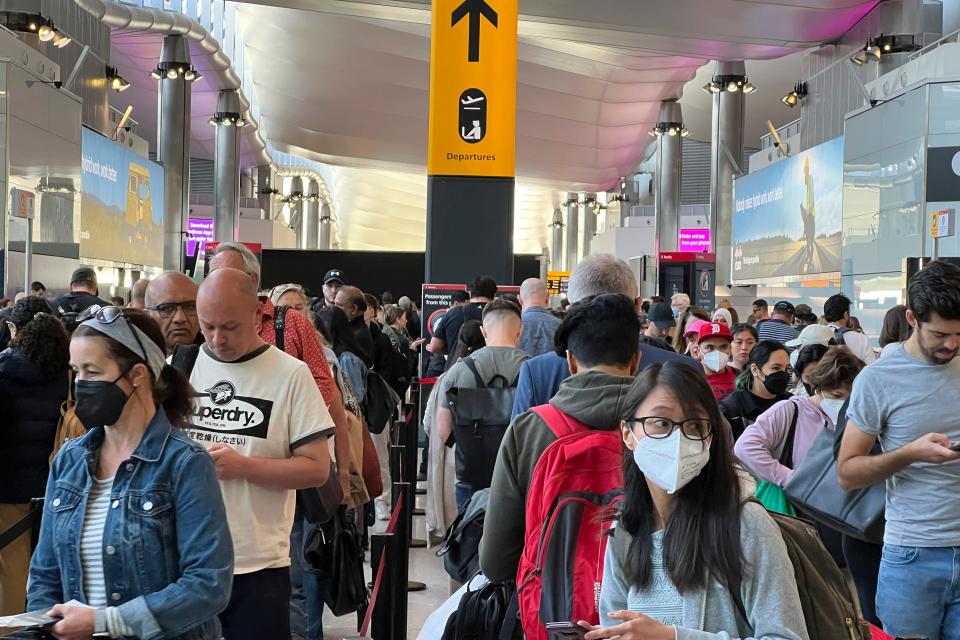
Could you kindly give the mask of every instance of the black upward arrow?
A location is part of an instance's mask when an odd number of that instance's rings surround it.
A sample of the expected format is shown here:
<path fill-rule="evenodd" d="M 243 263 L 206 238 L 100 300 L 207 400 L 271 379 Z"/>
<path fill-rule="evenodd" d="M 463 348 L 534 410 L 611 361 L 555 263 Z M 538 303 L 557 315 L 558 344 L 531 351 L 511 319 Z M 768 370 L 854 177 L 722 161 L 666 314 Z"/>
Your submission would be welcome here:
<path fill-rule="evenodd" d="M 460 20 L 469 15 L 468 62 L 478 62 L 480 55 L 480 19 L 482 14 L 496 29 L 498 25 L 498 13 L 484 0 L 464 0 L 451 14 L 451 27 L 455 26 Z"/>

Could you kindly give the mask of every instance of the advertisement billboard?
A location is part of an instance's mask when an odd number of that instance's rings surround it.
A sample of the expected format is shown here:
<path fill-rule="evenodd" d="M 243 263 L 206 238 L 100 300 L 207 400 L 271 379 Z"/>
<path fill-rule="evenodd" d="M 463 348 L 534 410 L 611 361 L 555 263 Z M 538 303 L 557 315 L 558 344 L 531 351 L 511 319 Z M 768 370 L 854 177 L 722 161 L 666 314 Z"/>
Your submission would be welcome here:
<path fill-rule="evenodd" d="M 841 267 L 842 196 L 843 190 L 843 141 L 842 136 L 782 160 L 768 167 L 737 179 L 734 186 L 734 205 L 732 237 L 733 251 L 732 275 L 734 282 L 753 282 L 767 278 L 787 279 L 798 276 L 839 272 Z"/>
<path fill-rule="evenodd" d="M 692 228 L 690 229 L 680 229 L 678 239 L 678 252 L 710 252 L 711 248 L 711 230 L 708 228 Z"/>
<path fill-rule="evenodd" d="M 131 150 L 85 127 L 82 131 L 80 254 L 82 258 L 93 258 L 137 265 L 162 267 L 163 259 L 163 193 L 164 177 L 161 165 L 140 156 Z"/>

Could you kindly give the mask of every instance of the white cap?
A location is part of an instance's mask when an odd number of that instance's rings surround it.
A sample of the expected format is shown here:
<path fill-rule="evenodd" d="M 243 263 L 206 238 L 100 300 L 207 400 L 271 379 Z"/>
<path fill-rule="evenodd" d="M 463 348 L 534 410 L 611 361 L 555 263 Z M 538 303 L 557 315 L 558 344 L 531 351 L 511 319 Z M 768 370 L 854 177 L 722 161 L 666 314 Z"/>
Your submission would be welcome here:
<path fill-rule="evenodd" d="M 792 347 L 804 346 L 814 344 L 829 345 L 830 340 L 834 339 L 834 330 L 829 326 L 818 324 L 813 324 L 805 327 L 798 337 L 785 343 L 785 346 Z"/>

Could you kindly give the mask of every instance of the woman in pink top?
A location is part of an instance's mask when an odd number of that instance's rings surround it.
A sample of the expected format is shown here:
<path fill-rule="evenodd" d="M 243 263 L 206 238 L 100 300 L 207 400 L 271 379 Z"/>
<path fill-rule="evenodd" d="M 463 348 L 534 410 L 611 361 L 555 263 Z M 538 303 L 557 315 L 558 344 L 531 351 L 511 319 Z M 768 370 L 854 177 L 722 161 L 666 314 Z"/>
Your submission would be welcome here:
<path fill-rule="evenodd" d="M 824 428 L 835 431 L 838 413 L 845 400 L 849 397 L 854 379 L 864 365 L 850 350 L 842 346 L 829 348 L 808 380 L 813 392 L 811 396 L 800 397 L 796 396 L 778 403 L 759 416 L 756 422 L 747 428 L 735 445 L 736 456 L 754 475 L 782 487 L 790 478 L 809 450 L 814 440 Z M 793 459 L 790 468 L 782 464 L 778 460 L 783 451 L 794 415 L 797 416 L 793 447 Z"/>

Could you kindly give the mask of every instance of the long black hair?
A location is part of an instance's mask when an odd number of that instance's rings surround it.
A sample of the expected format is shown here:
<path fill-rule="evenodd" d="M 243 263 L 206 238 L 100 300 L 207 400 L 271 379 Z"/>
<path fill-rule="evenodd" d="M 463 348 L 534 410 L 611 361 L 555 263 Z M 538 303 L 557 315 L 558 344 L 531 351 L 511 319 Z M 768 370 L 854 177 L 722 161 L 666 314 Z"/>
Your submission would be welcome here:
<path fill-rule="evenodd" d="M 155 404 L 162 407 L 171 424 L 176 427 L 184 428 L 189 426 L 188 419 L 195 411 L 194 399 L 196 395 L 185 374 L 167 363 L 162 369 L 158 379 L 153 380 L 153 396 Z M 112 359 L 116 361 L 121 372 L 125 375 L 137 363 L 146 364 L 144 358 L 129 349 L 118 341 L 92 328 L 80 325 L 73 334 L 73 338 L 92 337 L 104 339 Z M 157 322 L 144 311 L 124 307 L 123 314 L 128 322 L 138 328 L 164 352 L 166 348 L 162 332 Z"/>
<path fill-rule="evenodd" d="M 445 366 L 444 371 L 449 371 L 449 369 L 461 359 L 486 346 L 485 339 L 481 330 L 482 324 L 480 320 L 467 320 L 462 326 L 458 334 L 457 342 L 450 355 Z"/>
<path fill-rule="evenodd" d="M 332 349 L 338 357 L 346 351 L 364 359 L 364 350 L 357 341 L 354 331 L 344 312 L 340 308 L 333 306 L 325 306 L 316 313 L 315 323 L 330 340 Z"/>
<path fill-rule="evenodd" d="M 657 388 L 665 388 L 687 409 L 686 417 L 707 417 L 713 426 L 709 444 L 710 456 L 707 464 L 696 478 L 677 491 L 675 508 L 665 526 L 663 538 L 663 561 L 671 581 L 682 594 L 707 587 L 708 576 L 712 576 L 734 593 L 739 592 L 743 562 L 740 538 L 740 515 L 742 500 L 738 479 L 734 466 L 732 434 L 726 428 L 711 388 L 699 371 L 682 362 L 669 361 L 651 365 L 639 373 L 627 393 L 624 420 L 631 418 L 646 398 Z M 644 474 L 636 465 L 631 451 L 624 447 L 625 496 L 619 516 L 620 527 L 632 536 L 624 572 L 630 583 L 639 588 L 648 587 L 652 577 L 652 534 L 656 532 L 654 506 Z"/>
<path fill-rule="evenodd" d="M 777 341 L 765 339 L 758 342 L 751 352 L 744 368 L 737 378 L 736 383 L 737 389 L 751 391 L 754 380 L 751 364 L 756 364 L 760 370 L 767 364 L 774 353 L 781 351 L 789 353 L 785 346 Z"/>

